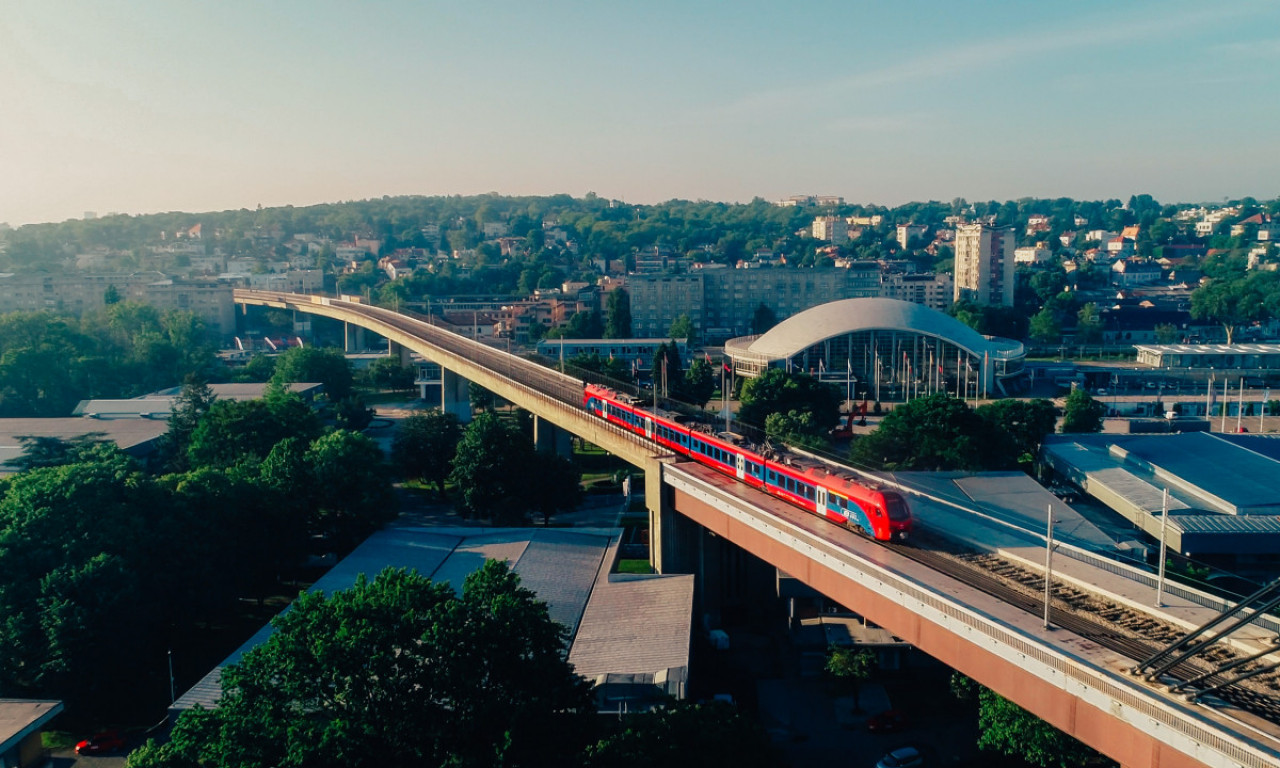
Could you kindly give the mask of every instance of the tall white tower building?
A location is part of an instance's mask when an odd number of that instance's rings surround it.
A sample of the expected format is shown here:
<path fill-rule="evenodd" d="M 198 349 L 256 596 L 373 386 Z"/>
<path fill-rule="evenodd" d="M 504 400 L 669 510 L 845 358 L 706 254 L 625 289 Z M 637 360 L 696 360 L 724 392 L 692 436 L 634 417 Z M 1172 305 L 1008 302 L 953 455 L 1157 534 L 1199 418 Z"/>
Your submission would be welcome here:
<path fill-rule="evenodd" d="M 1012 306 L 1014 302 L 1015 268 L 1015 240 L 1012 227 L 991 227 L 980 223 L 957 226 L 955 241 L 955 270 L 954 300 L 968 299 L 982 304 Z"/>

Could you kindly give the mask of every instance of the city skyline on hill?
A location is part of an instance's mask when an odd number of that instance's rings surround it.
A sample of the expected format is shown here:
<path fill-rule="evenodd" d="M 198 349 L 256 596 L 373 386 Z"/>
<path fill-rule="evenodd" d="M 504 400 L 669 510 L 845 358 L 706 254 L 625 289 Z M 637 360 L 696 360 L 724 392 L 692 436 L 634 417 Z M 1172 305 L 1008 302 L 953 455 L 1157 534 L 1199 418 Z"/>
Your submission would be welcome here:
<path fill-rule="evenodd" d="M 76 5 L 18 1 L 0 24 L 0 99 L 10 117 L 0 125 L 0 219 L 14 226 L 111 212 L 210 211 L 403 195 L 588 193 L 639 204 L 674 199 L 742 201 L 811 192 L 888 205 L 928 199 L 1119 198 L 1145 193 L 1165 202 L 1204 202 L 1244 196 L 1275 197 L 1280 166 L 1270 130 L 1280 110 L 1265 94 L 1280 91 L 1280 6 L 1258 0 L 1110 4 L 1093 0 L 1032 8 L 1007 0 L 957 6 L 926 0 L 904 4 L 818 3 L 802 10 L 757 2 L 726 8 L 703 2 L 622 7 L 560 3 L 535 9 L 497 0 L 457 10 L 400 1 L 364 7 L 237 3 L 197 8 L 154 1 Z"/>

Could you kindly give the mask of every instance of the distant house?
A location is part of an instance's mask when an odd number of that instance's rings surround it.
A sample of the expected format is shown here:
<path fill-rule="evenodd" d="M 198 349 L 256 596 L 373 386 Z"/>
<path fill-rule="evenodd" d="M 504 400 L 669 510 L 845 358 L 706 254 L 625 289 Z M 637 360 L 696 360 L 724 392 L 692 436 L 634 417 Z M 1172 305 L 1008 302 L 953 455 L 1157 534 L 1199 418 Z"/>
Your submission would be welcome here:
<path fill-rule="evenodd" d="M 1112 238 L 1106 242 L 1106 251 L 1112 256 L 1118 258 L 1126 258 L 1134 253 L 1134 240 L 1119 235 L 1118 237 Z"/>
<path fill-rule="evenodd" d="M 1162 276 L 1162 270 L 1159 263 L 1148 260 L 1120 259 L 1113 263 L 1111 267 L 1111 283 L 1123 287 L 1129 287 L 1154 283 L 1159 281 Z"/>

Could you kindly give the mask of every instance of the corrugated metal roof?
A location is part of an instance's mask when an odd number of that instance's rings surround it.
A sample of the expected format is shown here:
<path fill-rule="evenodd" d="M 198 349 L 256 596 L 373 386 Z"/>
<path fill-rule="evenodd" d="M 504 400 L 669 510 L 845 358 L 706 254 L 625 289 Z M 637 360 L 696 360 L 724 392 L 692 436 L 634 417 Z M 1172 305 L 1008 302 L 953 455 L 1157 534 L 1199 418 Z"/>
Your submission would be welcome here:
<path fill-rule="evenodd" d="M 588 604 L 568 659 L 579 674 L 591 679 L 606 673 L 649 673 L 688 665 L 692 630 L 693 575 L 661 577 L 615 577 L 615 581 L 598 585 Z"/>
<path fill-rule="evenodd" d="M 1280 534 L 1280 516 L 1262 515 L 1235 516 L 1230 515 L 1171 515 L 1169 523 L 1185 532 L 1198 534 L 1211 533 L 1234 534 L 1249 533 Z"/>
<path fill-rule="evenodd" d="M 1161 435 L 1136 437 L 1123 441 L 1125 449 L 1163 471 L 1180 478 L 1185 484 L 1201 491 L 1207 496 L 1223 500 L 1241 513 L 1272 513 L 1280 509 L 1280 462 L 1207 433 L 1186 433 L 1177 435 Z"/>
<path fill-rule="evenodd" d="M 1197 355 L 1212 354 L 1216 355 L 1225 354 L 1280 354 L 1280 344 L 1244 343 L 1229 344 L 1181 344 L 1159 345 L 1134 345 L 1137 350 L 1157 352 L 1165 354 Z"/>
<path fill-rule="evenodd" d="M 572 637 L 576 635 L 610 543 L 610 536 L 590 536 L 555 529 L 538 531 L 515 567 L 525 586 L 533 591 L 548 605 L 551 618 L 569 629 Z"/>

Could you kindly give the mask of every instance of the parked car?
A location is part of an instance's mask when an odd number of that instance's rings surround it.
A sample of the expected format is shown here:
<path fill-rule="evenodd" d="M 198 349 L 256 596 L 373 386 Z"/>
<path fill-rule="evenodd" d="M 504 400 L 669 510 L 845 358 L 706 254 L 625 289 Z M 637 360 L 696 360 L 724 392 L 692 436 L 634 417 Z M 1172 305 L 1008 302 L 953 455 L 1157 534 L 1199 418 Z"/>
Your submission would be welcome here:
<path fill-rule="evenodd" d="M 887 754 L 876 764 L 876 768 L 916 768 L 924 764 L 924 757 L 919 750 L 913 747 L 902 747 Z"/>
<path fill-rule="evenodd" d="M 890 709 L 875 715 L 867 720 L 867 729 L 872 732 L 897 732 L 907 727 L 908 720 L 904 712 L 894 709 Z"/>
<path fill-rule="evenodd" d="M 104 731 L 93 735 L 88 739 L 80 741 L 75 748 L 76 753 L 82 755 L 98 755 L 107 754 L 123 750 L 125 746 L 125 740 L 115 731 Z"/>

